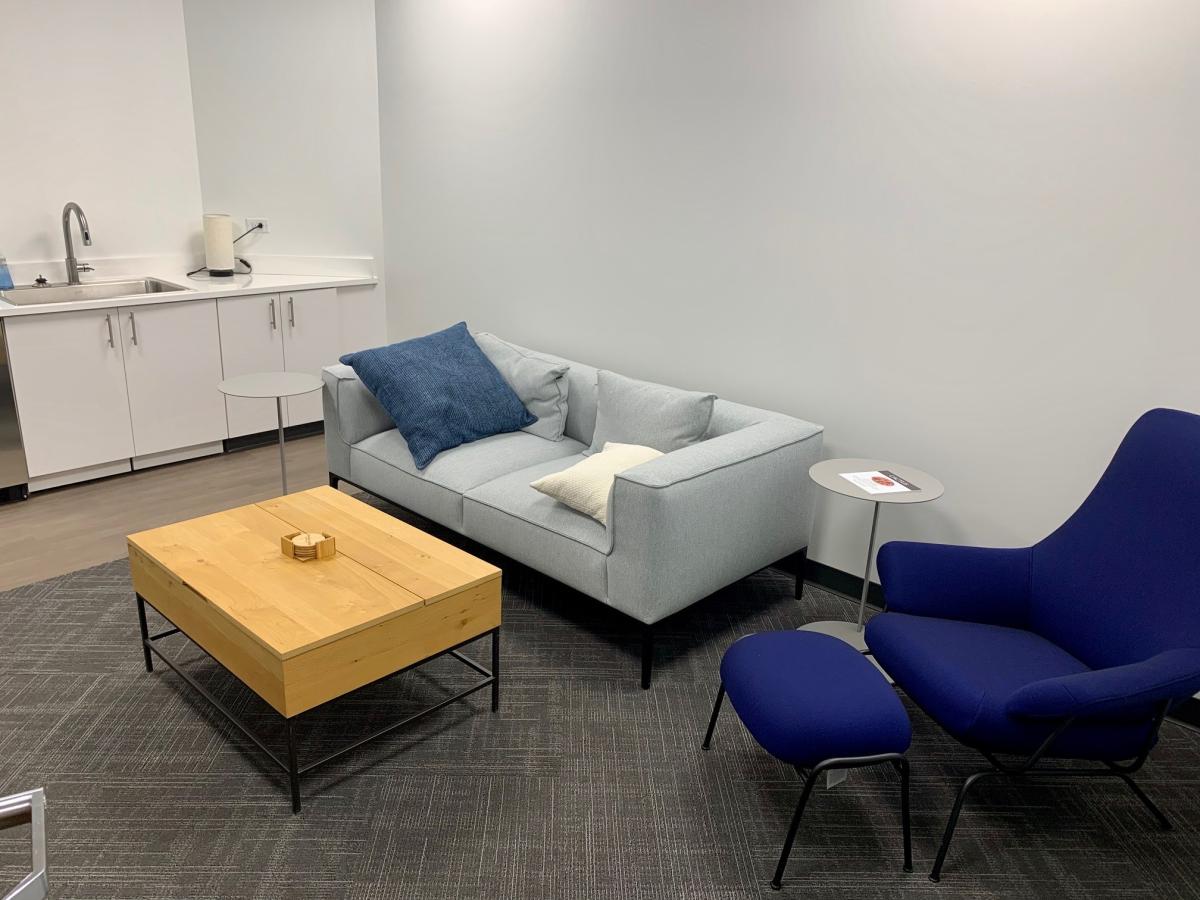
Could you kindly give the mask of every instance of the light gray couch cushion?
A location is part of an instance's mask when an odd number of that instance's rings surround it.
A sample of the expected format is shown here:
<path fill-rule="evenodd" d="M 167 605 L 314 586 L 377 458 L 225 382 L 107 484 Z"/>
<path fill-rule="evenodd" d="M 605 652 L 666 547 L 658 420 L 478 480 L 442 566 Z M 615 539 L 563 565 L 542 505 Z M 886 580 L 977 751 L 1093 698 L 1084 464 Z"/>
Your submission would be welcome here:
<path fill-rule="evenodd" d="M 630 378 L 604 370 L 598 372 L 597 421 L 588 453 L 598 453 L 607 442 L 643 445 L 668 453 L 701 441 L 708 429 L 713 414 L 714 394 L 689 391 Z"/>
<path fill-rule="evenodd" d="M 605 561 L 609 545 L 608 531 L 595 520 L 553 500 L 530 487 L 530 482 L 578 463 L 585 458 L 577 451 L 573 456 L 543 462 L 484 483 L 467 492 L 463 506 L 462 533 L 597 599 L 606 599 Z"/>
<path fill-rule="evenodd" d="M 535 463 L 578 455 L 583 448 L 579 442 L 568 439 L 556 442 L 518 431 L 490 436 L 442 452 L 423 470 L 418 470 L 402 435 L 395 429 L 365 438 L 353 448 L 370 455 L 396 468 L 453 491 L 463 493 L 476 486 Z"/>
<path fill-rule="evenodd" d="M 352 484 L 457 531 L 462 531 L 462 495 L 452 490 L 425 479 L 419 474 L 410 473 L 356 447 L 350 447 L 349 452 L 349 472 L 346 476 Z"/>
<path fill-rule="evenodd" d="M 395 428 L 361 440 L 350 449 L 350 482 L 456 530 L 462 531 L 462 494 L 470 488 L 536 462 L 578 456 L 584 445 L 568 438 L 556 443 L 521 431 L 496 435 L 443 451 L 423 470 L 418 470 L 402 435 Z"/>
<path fill-rule="evenodd" d="M 530 412 L 537 417 L 538 421 L 520 430 L 556 442 L 563 438 L 568 408 L 569 380 L 565 377 L 570 367 L 565 361 L 551 361 L 532 351 L 517 347 L 487 332 L 472 334 L 480 348 Z"/>
<path fill-rule="evenodd" d="M 538 350 L 533 350 L 505 341 L 519 351 L 532 354 L 545 360 L 570 366 L 566 376 L 569 385 L 567 417 L 564 434 L 587 445 L 591 443 L 596 419 L 597 368 Z"/>

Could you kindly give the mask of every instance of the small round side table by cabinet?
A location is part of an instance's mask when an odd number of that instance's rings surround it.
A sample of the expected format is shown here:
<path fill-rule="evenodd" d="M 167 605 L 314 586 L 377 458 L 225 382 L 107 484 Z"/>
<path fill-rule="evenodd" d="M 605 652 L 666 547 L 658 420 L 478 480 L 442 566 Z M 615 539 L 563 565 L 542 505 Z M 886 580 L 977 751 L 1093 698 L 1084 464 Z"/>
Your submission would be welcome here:
<path fill-rule="evenodd" d="M 918 469 L 900 464 L 872 459 L 842 458 L 818 462 L 810 468 L 809 475 L 816 484 L 835 493 L 872 503 L 872 515 L 857 622 L 819 621 L 806 624 L 799 629 L 826 634 L 840 639 L 864 653 L 868 652 L 864 636 L 864 616 L 874 555 L 879 514 L 881 504 L 913 504 L 933 501 L 943 494 L 945 488 L 936 478 Z M 876 471 L 892 473 L 917 489 L 891 493 L 871 493 L 842 476 L 847 473 L 863 473 Z"/>
<path fill-rule="evenodd" d="M 322 381 L 311 374 L 295 372 L 265 372 L 238 376 L 221 381 L 216 388 L 222 393 L 230 396 L 259 399 L 275 399 L 276 403 L 281 473 L 283 495 L 288 493 L 285 451 L 284 421 L 282 401 L 284 397 L 302 395 L 322 389 Z"/>

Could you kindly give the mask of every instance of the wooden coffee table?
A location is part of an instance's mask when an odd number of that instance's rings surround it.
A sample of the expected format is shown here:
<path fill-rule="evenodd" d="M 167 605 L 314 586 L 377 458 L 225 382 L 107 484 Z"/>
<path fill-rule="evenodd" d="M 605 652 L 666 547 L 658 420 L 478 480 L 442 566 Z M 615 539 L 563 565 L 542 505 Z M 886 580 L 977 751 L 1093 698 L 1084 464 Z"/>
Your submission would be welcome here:
<path fill-rule="evenodd" d="M 294 813 L 300 811 L 299 775 L 489 685 L 493 712 L 499 708 L 501 570 L 331 487 L 318 488 L 130 535 L 128 547 L 147 671 L 153 671 L 153 653 L 197 690 L 288 774 Z M 472 686 L 306 765 L 298 764 L 294 722 L 302 714 L 364 686 L 449 653 L 484 677 Z M 283 717 L 287 744 L 286 762 L 206 689 L 159 650 L 154 642 L 181 632 L 268 703 Z M 279 538 L 294 531 L 325 532 L 336 538 L 335 558 L 302 562 L 282 555 Z M 490 671 L 458 651 L 461 646 L 490 633 L 493 661 Z M 147 603 L 175 626 L 151 636 L 146 619 Z"/>

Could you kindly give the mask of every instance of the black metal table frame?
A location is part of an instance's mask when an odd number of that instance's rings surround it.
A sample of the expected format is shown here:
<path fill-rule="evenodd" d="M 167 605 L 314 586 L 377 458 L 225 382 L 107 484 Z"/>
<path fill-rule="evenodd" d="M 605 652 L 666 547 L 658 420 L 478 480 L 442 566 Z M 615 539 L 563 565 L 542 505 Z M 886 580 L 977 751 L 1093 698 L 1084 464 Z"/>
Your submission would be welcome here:
<path fill-rule="evenodd" d="M 481 633 L 354 690 L 360 690 L 396 676 L 443 656 L 450 655 L 485 677 L 480 681 L 432 705 L 381 728 L 310 763 L 299 765 L 293 724 L 300 716 L 347 696 L 351 691 L 290 717 L 283 716 L 287 749 L 286 762 L 266 745 L 254 732 L 207 689 L 154 646 L 154 642 L 180 633 L 258 697 L 254 690 L 178 627 L 150 635 L 146 615 L 146 605 L 154 606 L 140 594 L 136 596 L 146 672 L 153 672 L 153 656 L 156 656 L 208 701 L 224 718 L 236 727 L 288 775 L 293 813 L 301 811 L 299 779 L 303 775 L 378 738 L 489 686 L 491 690 L 491 708 L 494 713 L 499 707 L 500 672 L 499 627 Z M 489 670 L 458 651 L 463 647 L 491 634 L 492 666 Z"/>

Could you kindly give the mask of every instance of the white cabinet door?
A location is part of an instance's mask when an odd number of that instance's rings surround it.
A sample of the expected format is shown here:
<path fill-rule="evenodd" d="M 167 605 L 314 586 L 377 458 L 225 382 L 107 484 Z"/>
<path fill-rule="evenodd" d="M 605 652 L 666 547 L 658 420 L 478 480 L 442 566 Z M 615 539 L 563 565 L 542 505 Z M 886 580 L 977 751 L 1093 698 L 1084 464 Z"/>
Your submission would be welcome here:
<path fill-rule="evenodd" d="M 30 478 L 126 459 L 134 455 L 118 310 L 109 309 L 8 317 L 5 323 L 18 414 L 24 441 Z"/>
<path fill-rule="evenodd" d="M 256 373 L 284 370 L 283 323 L 278 295 L 254 295 L 219 299 L 217 304 L 224 378 Z M 225 397 L 229 436 L 232 438 L 277 429 L 276 402 L 272 399 L 254 399 Z"/>
<path fill-rule="evenodd" d="M 285 293 L 280 295 L 285 337 L 284 356 L 287 371 L 306 372 L 320 377 L 322 367 L 338 362 L 340 337 L 337 289 L 328 288 Z M 323 418 L 321 390 L 287 399 L 288 424 L 293 425 L 319 421 Z"/>
<path fill-rule="evenodd" d="M 222 377 L 219 335 L 215 299 L 122 308 L 120 312 L 127 382 L 136 456 L 141 456 L 218 441 L 228 436 L 223 397 L 216 388 Z"/>

